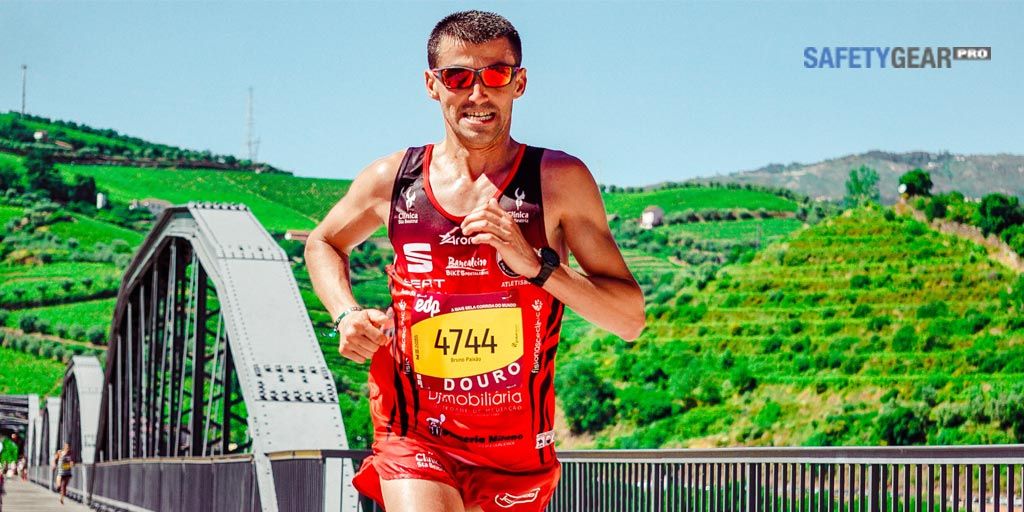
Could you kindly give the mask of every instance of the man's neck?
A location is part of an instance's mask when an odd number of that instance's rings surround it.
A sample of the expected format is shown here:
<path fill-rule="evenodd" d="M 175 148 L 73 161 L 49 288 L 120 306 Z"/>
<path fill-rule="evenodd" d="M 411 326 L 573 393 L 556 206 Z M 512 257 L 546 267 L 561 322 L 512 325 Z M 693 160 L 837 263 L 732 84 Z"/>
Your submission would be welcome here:
<path fill-rule="evenodd" d="M 445 170 L 470 178 L 473 182 L 482 175 L 487 174 L 501 173 L 509 167 L 517 154 L 520 144 L 507 135 L 503 138 L 499 138 L 495 143 L 484 147 L 471 147 L 464 144 L 456 137 L 448 135 L 443 142 L 435 146 L 433 152 L 433 161 L 444 162 Z"/>

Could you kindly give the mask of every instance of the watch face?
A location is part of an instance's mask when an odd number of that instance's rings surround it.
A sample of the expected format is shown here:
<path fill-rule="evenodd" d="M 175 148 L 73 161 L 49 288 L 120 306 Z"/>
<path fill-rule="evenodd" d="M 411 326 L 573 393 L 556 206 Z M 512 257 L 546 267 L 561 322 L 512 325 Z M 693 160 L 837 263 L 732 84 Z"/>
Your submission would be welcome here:
<path fill-rule="evenodd" d="M 540 254 L 544 264 L 552 266 L 558 266 L 560 263 L 560 258 L 557 252 L 550 248 L 545 247 L 541 249 Z"/>

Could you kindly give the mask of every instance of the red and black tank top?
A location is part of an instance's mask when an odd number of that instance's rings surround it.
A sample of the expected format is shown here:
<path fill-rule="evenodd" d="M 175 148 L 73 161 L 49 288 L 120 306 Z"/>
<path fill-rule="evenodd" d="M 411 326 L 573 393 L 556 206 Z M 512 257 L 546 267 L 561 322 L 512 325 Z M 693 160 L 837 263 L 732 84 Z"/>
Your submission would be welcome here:
<path fill-rule="evenodd" d="M 435 199 L 428 180 L 432 145 L 407 150 L 393 185 L 388 235 L 395 251 L 395 262 L 387 267 L 395 328 L 391 344 L 377 351 L 371 364 L 370 387 L 371 409 L 377 440 L 390 435 L 408 436 L 443 447 L 446 453 L 469 463 L 512 470 L 526 470 L 554 462 L 554 363 L 564 306 L 549 293 L 512 272 L 492 246 L 473 244 L 460 230 L 461 218 L 448 213 Z M 521 145 L 511 172 L 497 188 L 495 198 L 519 226 L 528 242 L 535 248 L 547 246 L 541 193 L 540 164 L 544 149 Z"/>

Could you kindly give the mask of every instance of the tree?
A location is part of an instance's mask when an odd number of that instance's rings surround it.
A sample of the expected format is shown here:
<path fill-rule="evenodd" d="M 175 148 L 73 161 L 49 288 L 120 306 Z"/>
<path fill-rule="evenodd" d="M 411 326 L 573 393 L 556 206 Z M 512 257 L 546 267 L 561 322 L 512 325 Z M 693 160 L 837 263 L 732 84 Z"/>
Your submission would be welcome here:
<path fill-rule="evenodd" d="M 985 235 L 992 233 L 1000 234 L 1008 227 L 1019 224 L 1024 223 L 1024 212 L 1021 208 L 1018 198 L 997 193 L 992 193 L 983 197 L 979 206 L 977 224 L 982 230 Z"/>
<path fill-rule="evenodd" d="M 575 359 L 567 363 L 556 375 L 556 385 L 563 404 L 570 428 L 574 433 L 593 432 L 600 430 L 614 418 L 616 412 L 614 404 L 615 391 L 611 384 L 597 376 L 597 364 L 589 359 Z"/>
<path fill-rule="evenodd" d="M 880 199 L 880 194 L 878 186 L 879 177 L 876 171 L 863 165 L 858 168 L 851 171 L 848 179 L 846 183 L 847 194 L 845 200 L 848 206 L 860 206 L 870 202 L 878 202 Z"/>
<path fill-rule="evenodd" d="M 6 161 L 0 161 L 0 191 L 4 191 L 12 188 L 16 189 L 20 188 L 20 176 L 14 165 Z"/>
<path fill-rule="evenodd" d="M 906 185 L 905 193 L 911 196 L 930 196 L 933 183 L 929 173 L 919 168 L 916 168 L 904 174 L 900 177 L 899 182 L 902 185 Z"/>
<path fill-rule="evenodd" d="M 92 203 L 95 199 L 97 193 L 95 179 L 91 176 L 77 175 L 72 179 L 68 198 L 70 202 L 77 202 Z"/>
<path fill-rule="evenodd" d="M 69 191 L 67 186 L 54 168 L 52 156 L 49 152 L 35 148 L 27 154 L 23 164 L 26 170 L 26 183 L 29 190 L 45 191 L 52 200 L 66 201 Z"/>

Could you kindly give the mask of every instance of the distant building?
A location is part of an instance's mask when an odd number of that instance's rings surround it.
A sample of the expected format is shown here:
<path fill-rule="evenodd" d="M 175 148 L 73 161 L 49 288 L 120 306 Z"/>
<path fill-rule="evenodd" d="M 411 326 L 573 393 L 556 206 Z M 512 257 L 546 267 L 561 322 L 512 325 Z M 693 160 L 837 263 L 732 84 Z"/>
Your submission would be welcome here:
<path fill-rule="evenodd" d="M 101 192 L 96 194 L 96 209 L 104 209 L 108 203 L 107 198 L 105 194 Z"/>
<path fill-rule="evenodd" d="M 653 205 L 646 207 L 642 214 L 640 222 L 642 228 L 651 229 L 654 227 L 662 225 L 664 217 L 664 209 Z"/>
<path fill-rule="evenodd" d="M 285 240 L 291 240 L 298 241 L 304 244 L 308 238 L 310 231 L 306 230 L 293 230 L 287 230 L 285 234 Z"/>
<path fill-rule="evenodd" d="M 48 132 L 45 130 L 38 130 L 34 132 L 33 137 L 37 142 L 44 142 L 48 140 Z"/>
<path fill-rule="evenodd" d="M 133 210 L 140 207 L 148 209 L 154 216 L 159 216 L 164 210 L 173 205 L 168 201 L 155 198 L 147 198 L 140 200 L 132 200 L 129 205 L 129 209 Z"/>

